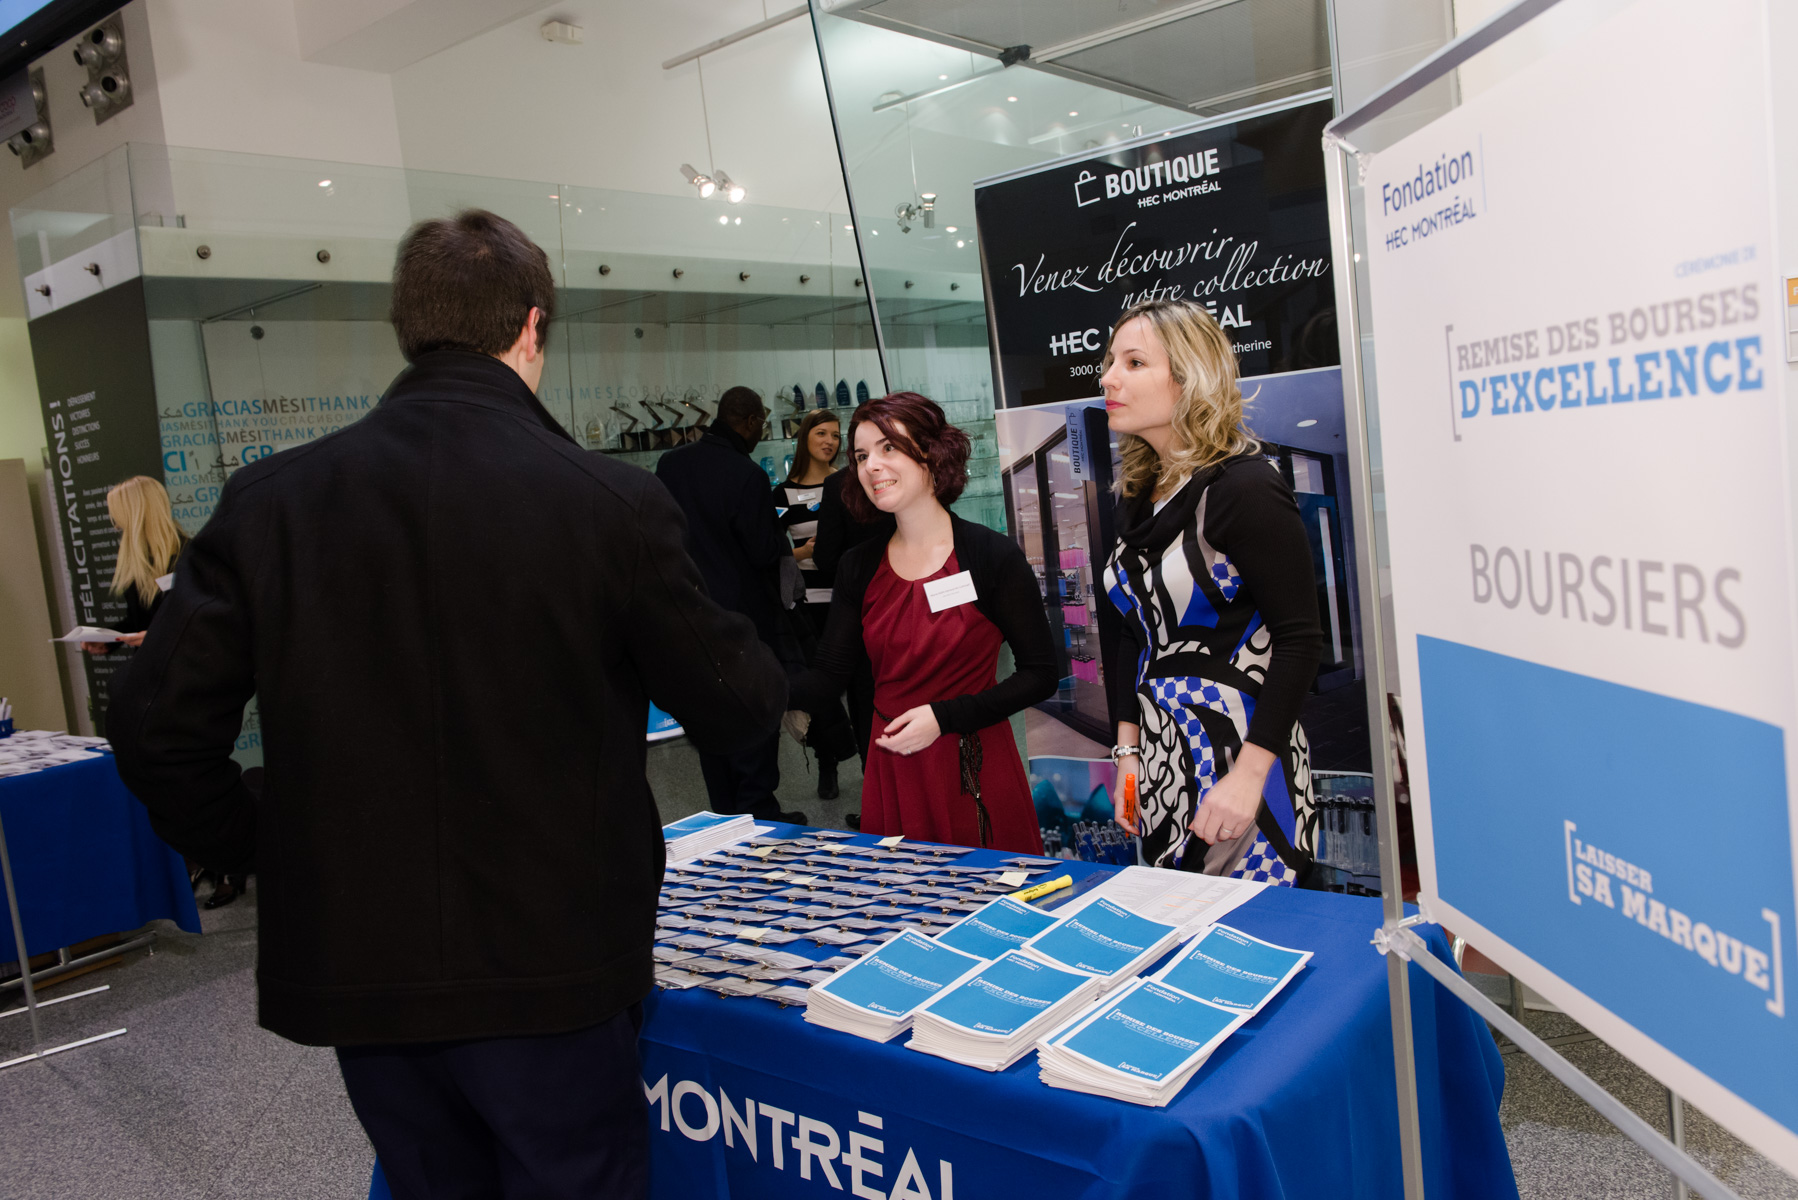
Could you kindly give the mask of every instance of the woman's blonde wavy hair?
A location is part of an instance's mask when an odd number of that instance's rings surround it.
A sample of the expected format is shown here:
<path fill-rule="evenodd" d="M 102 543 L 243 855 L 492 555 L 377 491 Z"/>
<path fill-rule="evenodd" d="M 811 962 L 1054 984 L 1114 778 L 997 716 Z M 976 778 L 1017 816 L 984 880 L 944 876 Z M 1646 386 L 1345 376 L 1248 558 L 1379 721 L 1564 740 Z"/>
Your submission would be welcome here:
<path fill-rule="evenodd" d="M 1119 439 L 1122 462 L 1121 492 L 1126 498 L 1185 480 L 1197 471 L 1234 456 L 1254 451 L 1259 443 L 1244 423 L 1244 400 L 1239 390 L 1236 361 L 1230 343 L 1208 311 L 1193 301 L 1153 299 L 1130 306 L 1116 320 L 1112 336 L 1128 322 L 1141 317 L 1154 329 L 1168 356 L 1171 376 L 1179 390 L 1172 420 L 1174 444 L 1165 463 L 1145 439 L 1125 433 Z M 1102 370 L 1109 370 L 1114 354 L 1108 346 Z"/>
<path fill-rule="evenodd" d="M 120 532 L 117 557 L 111 588 L 116 596 L 133 589 L 146 607 L 153 603 L 160 590 L 155 580 L 169 572 L 180 551 L 183 533 L 174 519 L 168 493 L 160 482 L 148 476 L 135 476 L 116 485 L 107 492 L 108 513 Z"/>

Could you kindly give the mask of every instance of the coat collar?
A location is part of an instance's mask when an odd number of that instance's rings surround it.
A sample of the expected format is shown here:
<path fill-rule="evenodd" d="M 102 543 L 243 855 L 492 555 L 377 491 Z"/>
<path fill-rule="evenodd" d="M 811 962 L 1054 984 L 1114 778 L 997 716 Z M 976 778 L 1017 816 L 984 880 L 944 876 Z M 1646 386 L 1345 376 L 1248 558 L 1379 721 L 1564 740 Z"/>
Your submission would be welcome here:
<path fill-rule="evenodd" d="M 504 412 L 535 423 L 571 443 L 579 445 L 568 431 L 551 415 L 516 372 L 497 358 L 476 352 L 457 350 L 438 350 L 420 354 L 390 385 L 381 403 L 414 403 L 453 400 Z"/>
<path fill-rule="evenodd" d="M 715 421 L 708 426 L 701 441 L 713 441 L 721 444 L 744 456 L 749 456 L 754 448 L 753 444 L 749 443 L 733 429 L 724 423 Z"/>

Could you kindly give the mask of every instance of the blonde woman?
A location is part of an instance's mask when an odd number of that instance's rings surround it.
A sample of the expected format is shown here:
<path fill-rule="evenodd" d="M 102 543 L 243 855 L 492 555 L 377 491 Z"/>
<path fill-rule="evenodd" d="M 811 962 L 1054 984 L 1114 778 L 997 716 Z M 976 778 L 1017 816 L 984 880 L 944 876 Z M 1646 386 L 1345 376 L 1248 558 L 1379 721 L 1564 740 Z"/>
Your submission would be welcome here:
<path fill-rule="evenodd" d="M 107 493 L 108 515 L 120 534 L 111 591 L 124 599 L 128 610 L 124 621 L 111 627 L 122 635 L 119 643 L 83 643 L 83 648 L 92 654 L 106 654 L 118 644 L 138 647 L 159 604 L 177 560 L 188 539 L 174 519 L 168 493 L 158 480 L 138 475 L 113 486 Z"/>
<path fill-rule="evenodd" d="M 1114 328 L 1101 379 L 1111 429 L 1118 435 L 1123 461 L 1118 545 L 1105 571 L 1106 588 L 1124 620 L 1109 666 L 1119 779 L 1137 773 L 1144 858 L 1150 865 L 1294 885 L 1310 870 L 1314 828 L 1307 744 L 1297 717 L 1318 665 L 1322 644 L 1311 552 L 1293 493 L 1243 423 L 1243 405 L 1230 344 L 1208 312 L 1192 302 L 1155 300 L 1127 308 Z"/>

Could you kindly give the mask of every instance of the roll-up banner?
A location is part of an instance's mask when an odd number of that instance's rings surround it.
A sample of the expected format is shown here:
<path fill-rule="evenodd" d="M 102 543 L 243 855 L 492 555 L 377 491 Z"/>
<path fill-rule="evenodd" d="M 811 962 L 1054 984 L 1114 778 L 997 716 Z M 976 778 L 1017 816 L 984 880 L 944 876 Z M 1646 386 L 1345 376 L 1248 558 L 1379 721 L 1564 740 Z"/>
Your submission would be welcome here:
<path fill-rule="evenodd" d="M 110 518 L 106 498 L 111 486 L 135 475 L 161 478 L 160 438 L 142 280 L 134 279 L 31 320 L 29 330 L 76 618 L 81 625 L 111 626 L 125 619 L 125 601 L 110 590 L 120 537 Z M 103 734 L 111 680 L 130 655 L 118 653 L 84 659 L 95 727 Z"/>
<path fill-rule="evenodd" d="M 1300 721 L 1309 739 L 1316 822 L 1300 839 L 1338 869 L 1341 884 L 1378 888 L 1371 836 L 1371 780 L 1354 547 L 1323 161 L 1317 145 L 1331 105 L 1312 101 L 1124 143 L 975 184 L 998 400 L 996 426 L 1008 523 L 1035 569 L 1063 661 L 1058 694 L 1025 714 L 1030 780 L 1041 824 L 1071 850 L 1081 824 L 1108 825 L 1114 781 L 1105 651 L 1120 619 L 1103 589 L 1103 571 L 1113 549 L 1117 445 L 1105 419 L 1099 377 L 1112 326 L 1121 310 L 1144 298 L 1189 298 L 1207 307 L 1231 341 L 1244 381 L 1248 422 L 1294 490 L 1310 543 L 1327 650 Z M 1341 827 L 1335 841 L 1314 836 L 1331 821 Z"/>
<path fill-rule="evenodd" d="M 1401 677 L 1425 909 L 1788 1171 L 1798 1167 L 1798 1019 L 1791 800 L 1795 677 L 1781 282 L 1775 237 L 1767 28 L 1761 0 L 1640 0 L 1372 159 L 1365 187 L 1380 418 Z"/>

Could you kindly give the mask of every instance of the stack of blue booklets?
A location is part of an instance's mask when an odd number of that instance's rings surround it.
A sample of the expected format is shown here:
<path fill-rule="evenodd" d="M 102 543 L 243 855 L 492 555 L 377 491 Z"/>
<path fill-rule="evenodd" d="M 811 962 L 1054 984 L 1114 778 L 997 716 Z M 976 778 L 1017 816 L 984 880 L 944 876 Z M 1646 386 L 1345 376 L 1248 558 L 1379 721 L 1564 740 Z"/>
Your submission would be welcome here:
<path fill-rule="evenodd" d="M 907 1047 L 984 1070 L 998 1071 L 1007 1069 L 1034 1048 L 1036 1039 L 1097 999 L 1102 981 L 1096 976 L 1051 966 L 1015 950 L 1008 950 L 957 985 L 944 990 L 916 1010 Z"/>
<path fill-rule="evenodd" d="M 1214 925 L 1201 932 L 1180 954 L 1151 978 L 1134 980 L 1095 1008 L 1076 1015 L 1038 1042 L 1039 1075 L 1046 1085 L 1164 1107 L 1226 1038 L 1263 1008 L 1309 961 L 1312 953 L 1276 946 L 1226 926 Z"/>
<path fill-rule="evenodd" d="M 1130 979 L 1180 941 L 1180 928 L 1147 919 L 1107 899 L 1096 900 L 1024 941 L 1022 951 L 1051 965 L 1100 977 L 1102 991 L 1108 991 Z"/>
<path fill-rule="evenodd" d="M 1078 1015 L 1038 1043 L 1039 1076 L 1045 1085 L 1154 1106 L 1166 1106 L 1210 1055 L 1250 1014 L 1217 1006 L 1151 979 L 1137 979 L 1087 1013 Z"/>
<path fill-rule="evenodd" d="M 878 1041 L 887 1041 L 910 1028 L 915 1011 L 926 1002 L 979 971 L 986 961 L 930 939 L 914 930 L 905 930 L 865 957 L 811 987 L 804 1017 L 807 1022 Z"/>
<path fill-rule="evenodd" d="M 663 827 L 666 856 L 669 861 L 679 862 L 705 855 L 750 836 L 755 828 L 753 819 L 748 815 L 734 815 L 700 812 Z"/>
<path fill-rule="evenodd" d="M 936 940 L 961 951 L 988 960 L 995 960 L 1010 951 L 1022 948 L 1025 942 L 1056 923 L 1057 917 L 1008 896 L 996 899 L 937 935 Z"/>
<path fill-rule="evenodd" d="M 1264 1006 L 1312 959 L 1312 953 L 1276 946 L 1223 924 L 1216 924 L 1203 931 L 1152 978 L 1215 1005 L 1253 1015 Z"/>

